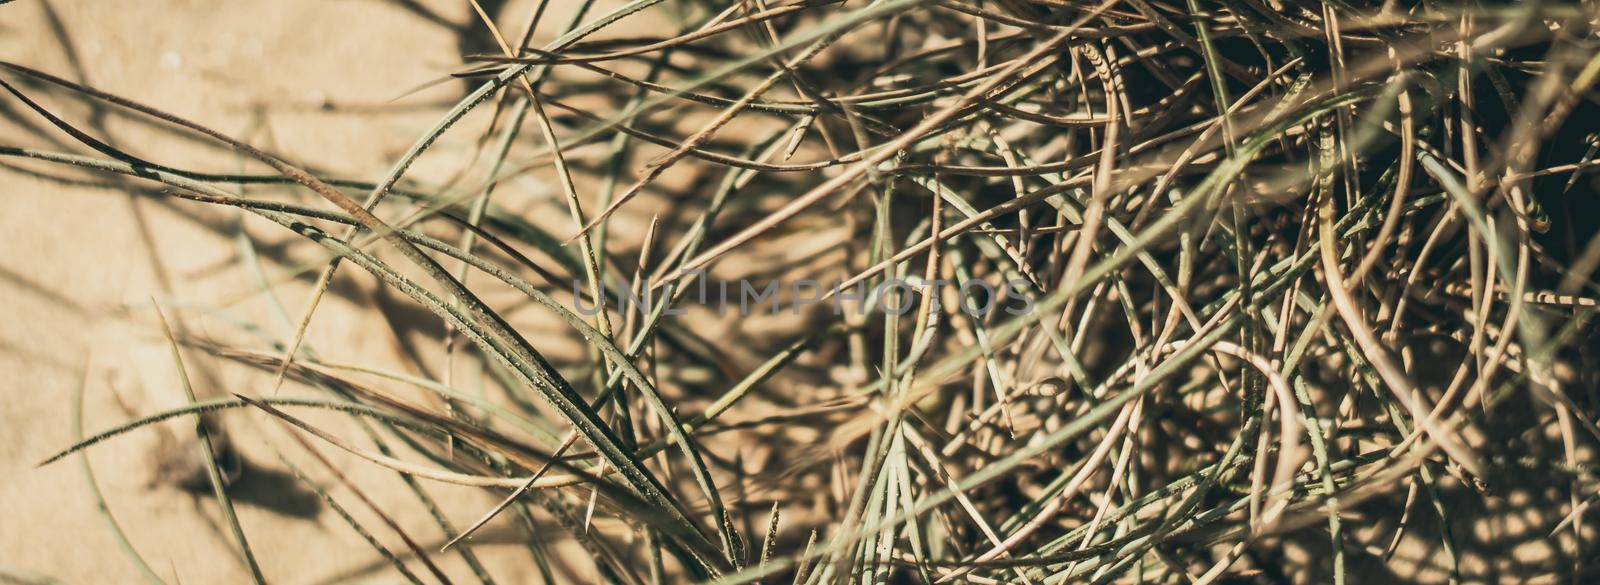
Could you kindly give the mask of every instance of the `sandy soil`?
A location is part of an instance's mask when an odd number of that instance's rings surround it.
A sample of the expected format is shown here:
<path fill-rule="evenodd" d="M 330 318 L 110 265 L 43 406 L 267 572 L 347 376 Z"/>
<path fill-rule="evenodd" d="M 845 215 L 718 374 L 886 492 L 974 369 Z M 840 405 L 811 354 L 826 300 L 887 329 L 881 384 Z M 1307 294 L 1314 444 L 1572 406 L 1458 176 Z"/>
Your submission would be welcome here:
<path fill-rule="evenodd" d="M 77 458 L 35 469 L 38 460 L 73 442 L 73 395 L 86 382 L 86 429 L 100 429 L 185 400 L 149 307 L 156 298 L 194 335 L 238 336 L 233 317 L 272 322 L 251 275 L 238 268 L 234 213 L 100 189 L 71 188 L 10 173 L 0 173 L 6 212 L 0 215 L 0 298 L 5 317 L 0 320 L 0 395 L 0 573 L 35 574 L 74 583 L 127 583 L 139 579 L 99 514 Z M 242 2 L 50 0 L 0 4 L 0 57 L 92 85 L 184 116 L 341 175 L 373 179 L 439 115 L 433 107 L 362 115 L 316 111 L 323 102 L 381 104 L 461 66 L 461 40 L 457 32 L 385 0 Z M 176 424 L 161 431 L 140 431 L 87 451 L 111 509 L 143 556 L 171 583 L 242 583 L 248 576 L 209 497 L 199 498 L 163 480 L 156 464 L 165 450 L 189 448 L 190 427 Z M 348 527 L 287 475 L 270 449 L 241 440 L 248 469 L 237 492 L 239 515 L 267 575 L 279 583 L 313 583 L 371 576 L 380 583 L 399 580 Z M 323 304 L 307 341 L 327 356 L 398 363 L 385 325 L 355 308 L 371 301 L 368 283 L 356 283 Z M 116 116 L 104 118 L 111 141 L 143 156 L 222 170 L 239 169 L 238 158 Z M 439 531 L 389 474 L 329 451 L 328 456 L 414 534 L 437 540 Z M 464 164 L 484 120 L 470 119 L 417 167 L 418 177 L 439 177 Z M 263 385 L 263 376 L 214 364 L 190 365 L 201 393 Z M 8 98 L 0 126 L 0 142 L 63 150 L 16 124 L 43 122 Z M 489 495 L 428 486 L 457 519 L 475 515 L 490 505 Z M 526 563 L 498 562 L 492 532 L 476 548 L 503 583 L 532 579 Z M 35 95 L 47 106 L 89 120 L 82 103 L 56 95 Z M 433 103 L 456 96 L 461 86 L 453 83 L 408 98 L 407 103 Z M 426 2 L 427 7 L 456 22 L 467 22 L 467 3 Z M 223 417 L 230 434 L 254 437 L 262 426 L 234 414 Z M 298 307 L 306 289 L 304 282 L 279 285 L 285 304 Z M 246 223 L 259 242 L 284 241 L 272 226 Z M 447 573 L 469 574 L 455 555 L 437 555 Z M 226 313 L 208 313 L 203 304 L 242 298 Z M 372 519 L 344 490 L 333 493 L 365 520 Z M 265 103 L 268 133 L 256 128 L 256 105 Z M 279 279 L 294 262 L 269 266 Z M 525 14 L 519 3 L 504 7 L 505 14 Z M 317 259 L 291 252 L 298 263 Z"/>

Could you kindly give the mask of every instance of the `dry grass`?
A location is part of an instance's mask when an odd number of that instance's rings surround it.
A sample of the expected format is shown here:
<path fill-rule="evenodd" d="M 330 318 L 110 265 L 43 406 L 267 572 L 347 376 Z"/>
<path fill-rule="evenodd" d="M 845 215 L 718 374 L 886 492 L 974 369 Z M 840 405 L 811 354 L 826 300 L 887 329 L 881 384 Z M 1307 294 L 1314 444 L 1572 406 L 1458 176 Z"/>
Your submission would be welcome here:
<path fill-rule="evenodd" d="M 330 565 L 378 579 L 432 582 L 1318 582 L 1572 580 L 1593 576 L 1597 376 L 1592 322 L 1600 261 L 1600 123 L 1600 8 L 1593 3 L 1483 4 L 1112 0 L 1095 4 L 1005 0 L 523 2 L 436 7 L 394 0 L 392 9 L 457 37 L 449 77 L 390 80 L 391 94 L 310 104 L 263 95 L 222 121 L 144 104 L 87 81 L 68 29 L 47 3 L 39 15 L 76 70 L 0 60 L 6 133 L 0 165 L 30 181 L 171 206 L 231 236 L 233 251 L 209 267 L 238 277 L 201 291 L 165 274 L 146 301 L 75 309 L 94 318 L 124 319 L 172 348 L 164 366 L 187 400 L 168 409 L 146 409 L 47 455 L 46 467 L 76 457 L 133 577 L 177 583 L 188 557 L 152 558 L 118 519 L 85 454 L 158 428 L 157 480 L 204 495 L 220 539 L 239 554 L 232 580 L 280 581 L 281 550 L 252 544 L 250 484 L 303 495 L 301 522 L 334 515 L 343 540 L 366 549 Z M 273 122 L 309 109 L 377 135 L 389 115 L 420 115 L 410 144 L 375 166 L 297 154 L 278 145 Z M 328 310 L 361 315 L 359 330 L 392 351 L 347 351 L 317 331 Z M 777 311 L 740 311 L 741 284 L 775 283 Z M 30 583 L 59 568 L 7 561 L 0 578 Z M 679 301 L 587 311 L 620 291 Z M 47 298 L 60 283 L 8 270 L 8 283 Z M 91 355 L 53 355 L 92 386 Z M 83 419 L 79 400 L 57 399 L 61 422 Z M 717 284 L 731 284 L 732 307 L 715 307 Z M 193 422 L 179 438 L 160 422 Z"/>

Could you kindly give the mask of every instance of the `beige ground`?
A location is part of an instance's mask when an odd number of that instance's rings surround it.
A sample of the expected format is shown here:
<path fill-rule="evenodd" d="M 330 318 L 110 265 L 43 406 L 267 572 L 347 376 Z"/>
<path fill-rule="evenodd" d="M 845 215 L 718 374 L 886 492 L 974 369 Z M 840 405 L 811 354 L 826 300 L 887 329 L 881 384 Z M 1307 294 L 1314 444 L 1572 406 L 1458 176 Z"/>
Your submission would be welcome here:
<path fill-rule="evenodd" d="M 196 205 L 138 201 L 118 192 L 69 188 L 0 172 L 0 234 L 0 373 L 0 573 L 48 575 L 70 583 L 128 583 L 138 579 L 99 515 L 76 458 L 35 470 L 35 462 L 72 441 L 72 398 L 87 362 L 87 429 L 99 429 L 184 400 L 149 306 L 155 296 L 194 333 L 227 337 L 238 333 L 221 319 L 183 305 L 238 297 L 256 285 L 234 262 L 233 214 Z M 381 103 L 461 66 L 456 35 L 384 0 L 299 0 L 244 2 L 49 0 L 82 70 L 77 71 L 40 0 L 0 4 L 0 57 L 94 85 L 256 141 L 344 176 L 373 179 L 437 117 L 436 108 L 363 116 L 286 109 L 269 112 L 271 138 L 251 133 L 254 103 L 307 106 L 323 102 Z M 139 551 L 172 583 L 236 583 L 247 577 L 211 504 L 156 480 L 152 459 L 162 443 L 161 432 L 141 431 L 89 451 L 102 490 Z M 262 471 L 240 497 L 239 514 L 268 576 L 278 583 L 316 583 L 358 575 L 378 558 L 327 508 L 306 521 L 308 493 L 290 488 L 284 477 Z M 347 296 L 325 302 L 307 342 L 340 359 L 396 362 L 386 325 L 358 315 Z M 113 142 L 159 161 L 204 161 L 217 169 L 236 168 L 235 158 L 114 117 L 107 120 Z M 417 170 L 421 177 L 438 177 L 461 166 L 484 120 L 474 118 L 440 144 Z M 328 452 L 378 503 L 408 501 L 391 475 Z M 488 495 L 429 486 L 461 519 L 489 506 Z M 479 548 L 503 583 L 532 578 L 527 564 L 495 563 L 492 533 Z M 226 389 L 263 383 L 261 377 L 212 365 L 200 367 Z M 0 122 L 0 143 L 53 147 L 8 120 Z M 436 534 L 422 511 L 396 504 L 400 521 L 418 534 Z M 274 455 L 250 444 L 244 454 L 252 465 L 281 470 Z M 87 112 L 78 102 L 42 95 L 40 100 L 83 121 Z M 426 2 L 445 17 L 465 22 L 465 2 Z M 409 99 L 420 103 L 452 98 L 461 90 L 454 84 Z M 230 309 L 266 323 L 259 298 Z M 260 425 L 228 416 L 230 433 L 261 433 Z M 252 222 L 248 229 L 264 241 L 281 241 L 273 226 Z M 280 286 L 292 308 L 302 303 L 304 285 Z M 454 555 L 438 555 L 448 573 L 468 575 Z M 527 8 L 516 2 L 504 9 L 520 22 Z M 190 429 L 175 425 L 167 433 L 187 439 Z M 7 111 L 38 122 L 32 114 L 8 104 Z M 334 495 L 358 508 L 346 491 Z M 387 571 L 377 581 L 399 580 Z"/>

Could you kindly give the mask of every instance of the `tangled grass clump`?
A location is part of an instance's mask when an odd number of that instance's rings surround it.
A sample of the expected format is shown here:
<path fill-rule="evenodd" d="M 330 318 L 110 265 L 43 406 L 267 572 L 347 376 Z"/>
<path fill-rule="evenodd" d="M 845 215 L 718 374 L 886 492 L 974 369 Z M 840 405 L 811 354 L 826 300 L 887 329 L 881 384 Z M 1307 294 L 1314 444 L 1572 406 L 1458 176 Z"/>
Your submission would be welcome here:
<path fill-rule="evenodd" d="M 606 11 L 590 0 L 561 20 L 540 0 L 523 16 L 470 0 L 490 52 L 463 54 L 466 93 L 376 181 L 346 180 L 188 120 L 24 65 L 0 63 L 10 100 L 74 142 L 60 149 L 0 145 L 6 169 L 50 180 L 241 209 L 320 254 L 290 275 L 312 284 L 309 300 L 283 295 L 284 280 L 261 279 L 294 327 L 247 343 L 167 331 L 180 372 L 184 353 L 258 369 L 259 386 L 191 390 L 191 407 L 148 415 L 64 449 L 49 462 L 164 419 L 193 416 L 209 462 L 221 421 L 200 413 L 252 410 L 298 444 L 283 465 L 335 477 L 351 495 L 305 480 L 406 581 L 495 580 L 475 554 L 471 534 L 491 520 L 527 530 L 528 553 L 546 582 L 581 575 L 613 582 L 1336 582 L 1592 579 L 1599 399 L 1593 314 L 1599 256 L 1600 6 L 1591 1 L 1517 3 L 1210 0 L 1069 3 L 1052 0 L 636 0 Z M 324 362 L 304 338 L 323 295 L 340 278 L 372 282 L 424 311 L 410 364 Z M 149 158 L 43 103 L 42 94 L 153 121 L 242 155 L 255 169 L 238 173 Z M 372 502 L 320 455 L 331 446 L 391 470 L 436 521 L 435 535 L 367 527 L 342 506 Z M 777 282 L 778 315 L 685 304 L 709 282 Z M 475 133 L 473 160 L 454 177 L 413 176 L 411 165 L 447 133 Z M 475 486 L 489 494 L 481 518 L 447 517 L 427 494 L 432 482 Z M 212 464 L 207 481 L 257 582 L 267 579 L 231 506 L 228 476 Z M 620 291 L 684 303 L 614 304 L 591 315 L 583 309 Z M 1510 505 L 1535 507 L 1521 532 L 1491 528 Z M 460 554 L 473 575 L 448 575 L 431 558 Z M 350 415 L 347 429 L 306 420 L 318 408 Z M 561 334 L 530 333 L 529 313 L 557 318 Z M 663 34 L 627 37 L 611 30 L 643 20 Z M 1504 553 L 1529 541 L 1545 542 L 1535 560 Z M 466 367 L 487 373 L 473 387 L 449 374 Z M 577 545 L 587 556 L 551 554 L 551 539 Z M 567 530 L 559 539 L 535 527 L 549 520 Z"/>

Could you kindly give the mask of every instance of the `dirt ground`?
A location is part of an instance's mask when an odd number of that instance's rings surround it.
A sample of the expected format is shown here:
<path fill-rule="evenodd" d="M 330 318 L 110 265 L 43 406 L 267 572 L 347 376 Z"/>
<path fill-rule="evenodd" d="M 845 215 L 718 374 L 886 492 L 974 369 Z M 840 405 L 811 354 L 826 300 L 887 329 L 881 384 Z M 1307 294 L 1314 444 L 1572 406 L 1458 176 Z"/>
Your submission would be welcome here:
<path fill-rule="evenodd" d="M 266 318 L 254 279 L 233 261 L 238 252 L 235 213 L 92 188 L 70 188 L 9 172 L 0 174 L 0 232 L 7 234 L 0 253 L 0 395 L 0 575 L 51 577 L 70 583 L 127 583 L 139 580 L 98 511 L 77 457 L 36 469 L 36 462 L 73 441 L 74 390 L 86 383 L 85 427 L 92 432 L 185 400 L 150 306 L 155 298 L 192 333 L 225 337 L 236 334 L 235 317 Z M 243 2 L 48 0 L 0 4 L 0 58 L 87 83 L 253 141 L 342 176 L 374 179 L 439 116 L 438 102 L 460 95 L 454 81 L 404 99 L 430 107 L 392 107 L 370 115 L 321 110 L 323 103 L 379 105 L 462 67 L 463 35 L 396 2 L 377 0 Z M 87 451 L 112 512 L 140 552 L 171 583 L 236 583 L 248 576 L 208 495 L 196 497 L 160 477 L 161 454 L 193 435 L 189 426 L 139 431 Z M 398 581 L 398 576 L 311 493 L 299 488 L 262 441 L 240 440 L 248 473 L 237 490 L 239 519 L 273 582 Z M 353 285 L 323 303 L 306 341 L 326 355 L 354 361 L 397 362 L 384 324 L 354 306 L 371 302 L 369 289 Z M 238 158 L 117 116 L 105 117 L 109 141 L 152 159 L 237 168 Z M 416 510 L 393 475 L 330 451 L 327 456 L 416 535 L 438 532 L 424 511 Z M 472 117 L 420 162 L 415 176 L 442 177 L 465 163 L 485 120 Z M 0 143 L 64 150 L 17 124 L 43 121 L 8 98 L 0 125 Z M 190 365 L 201 393 L 267 383 L 261 375 L 203 363 Z M 455 519 L 476 515 L 491 505 L 490 495 L 428 485 Z M 497 562 L 495 534 L 478 538 L 477 551 L 503 583 L 533 579 L 526 563 Z M 454 23 L 469 23 L 466 2 L 425 2 L 425 8 Z M 40 102 L 83 121 L 93 117 L 80 102 L 43 95 Z M 223 417 L 235 438 L 268 431 L 232 413 Z M 279 284 L 284 304 L 299 306 L 307 289 L 304 282 Z M 246 224 L 262 242 L 283 241 L 270 225 Z M 467 575 L 458 556 L 438 555 L 447 573 Z M 209 312 L 206 305 L 242 297 L 224 312 Z M 346 493 L 337 493 L 362 519 L 371 519 Z M 526 5 L 504 5 L 504 14 L 526 14 Z M 555 6 L 551 15 L 562 19 L 567 7 Z M 288 263 L 269 267 L 286 275 Z"/>

